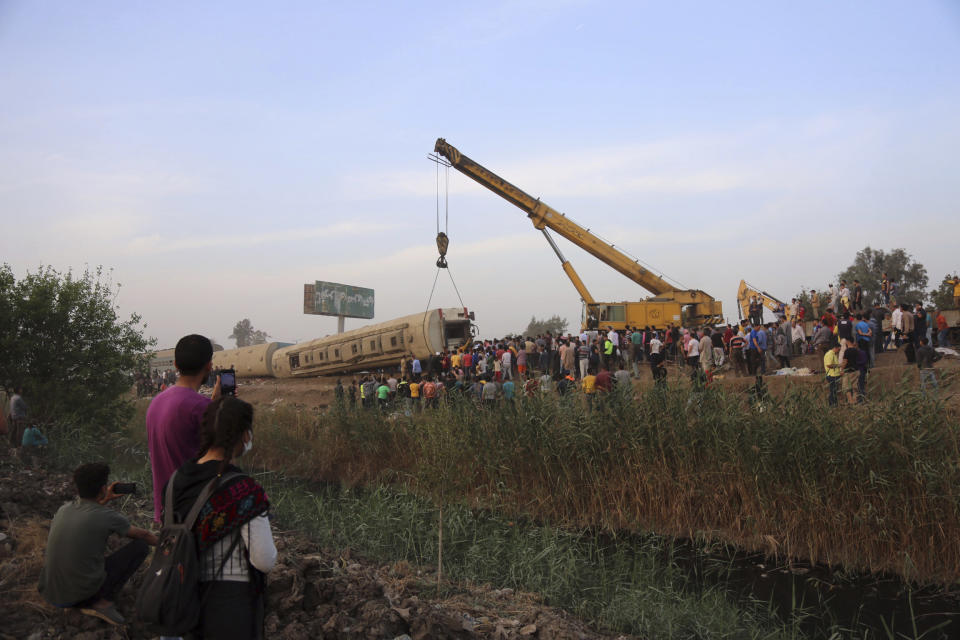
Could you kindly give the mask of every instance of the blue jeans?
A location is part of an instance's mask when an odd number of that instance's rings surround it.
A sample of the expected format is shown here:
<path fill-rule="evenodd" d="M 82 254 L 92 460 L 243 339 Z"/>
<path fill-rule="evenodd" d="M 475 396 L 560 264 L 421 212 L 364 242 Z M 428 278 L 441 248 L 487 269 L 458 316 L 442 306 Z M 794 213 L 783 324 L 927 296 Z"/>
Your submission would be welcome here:
<path fill-rule="evenodd" d="M 829 386 L 828 402 L 830 406 L 837 406 L 837 394 L 840 383 L 840 376 L 828 376 L 827 379 Z"/>
<path fill-rule="evenodd" d="M 932 369 L 920 369 L 920 384 L 921 390 L 926 396 L 926 390 L 928 386 L 937 392 L 938 388 L 938 383 L 936 371 Z"/>
<path fill-rule="evenodd" d="M 938 345 L 941 347 L 949 347 L 950 344 L 949 339 L 949 329 L 945 329 L 938 332 Z"/>

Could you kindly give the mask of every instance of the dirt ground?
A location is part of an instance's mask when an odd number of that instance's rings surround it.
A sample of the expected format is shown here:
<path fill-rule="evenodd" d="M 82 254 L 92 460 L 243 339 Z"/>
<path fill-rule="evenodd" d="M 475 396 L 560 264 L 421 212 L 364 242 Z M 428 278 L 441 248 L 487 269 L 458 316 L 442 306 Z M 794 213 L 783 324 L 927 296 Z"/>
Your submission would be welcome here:
<path fill-rule="evenodd" d="M 614 637 L 600 634 L 562 611 L 541 605 L 536 596 L 488 586 L 446 585 L 440 597 L 431 577 L 404 563 L 381 565 L 357 557 L 348 550 L 322 549 L 295 531 L 278 531 L 274 522 L 280 563 L 268 577 L 266 637 L 288 640 L 336 639 L 519 638 L 589 639 Z M 135 618 L 133 604 L 140 573 L 125 587 L 117 606 L 129 621 L 126 627 L 114 627 L 71 610 L 60 610 L 46 604 L 36 590 L 50 520 L 59 506 L 74 496 L 70 476 L 29 467 L 6 454 L 0 458 L 0 601 L 0 640 L 70 639 L 75 640 L 112 640 L 153 638 Z M 151 509 L 149 497 L 139 496 L 115 506 L 142 527 L 148 525 Z"/>
<path fill-rule="evenodd" d="M 316 411 L 324 409 L 332 403 L 338 376 L 295 379 L 256 378 L 239 380 L 238 393 L 243 399 L 261 408 L 282 404 Z M 915 364 L 908 364 L 903 353 L 892 351 L 878 354 L 876 365 L 868 375 L 868 394 L 884 393 L 901 387 L 903 383 L 919 386 L 918 372 Z M 764 378 L 770 393 L 779 393 L 794 385 L 824 386 L 822 359 L 814 354 L 791 358 L 791 366 L 797 368 L 808 368 L 814 374 L 805 376 L 774 376 L 774 368 L 768 365 L 768 375 Z M 741 391 L 753 384 L 754 380 L 748 377 L 737 377 L 728 362 L 718 373 L 715 383 L 718 387 Z M 945 357 L 936 364 L 941 376 L 949 372 L 955 374 L 960 367 L 960 359 L 953 357 Z M 639 367 L 640 375 L 634 381 L 639 388 L 652 384 L 652 377 L 648 364 Z M 673 385 L 678 378 L 685 385 L 685 370 L 670 364 L 669 382 Z M 353 375 L 340 376 L 345 386 L 350 385 Z"/>

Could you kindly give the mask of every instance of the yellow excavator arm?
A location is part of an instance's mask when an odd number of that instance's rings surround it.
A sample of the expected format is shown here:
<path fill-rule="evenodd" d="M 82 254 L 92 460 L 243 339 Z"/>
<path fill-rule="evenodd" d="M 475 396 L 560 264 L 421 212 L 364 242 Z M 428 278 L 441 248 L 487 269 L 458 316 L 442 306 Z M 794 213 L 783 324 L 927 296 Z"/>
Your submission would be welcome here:
<path fill-rule="evenodd" d="M 749 318 L 749 307 L 751 298 L 756 298 L 766 307 L 775 313 L 781 304 L 785 304 L 778 299 L 765 291 L 759 290 L 748 283 L 744 280 L 740 280 L 737 297 L 738 303 L 738 310 L 741 319 Z"/>

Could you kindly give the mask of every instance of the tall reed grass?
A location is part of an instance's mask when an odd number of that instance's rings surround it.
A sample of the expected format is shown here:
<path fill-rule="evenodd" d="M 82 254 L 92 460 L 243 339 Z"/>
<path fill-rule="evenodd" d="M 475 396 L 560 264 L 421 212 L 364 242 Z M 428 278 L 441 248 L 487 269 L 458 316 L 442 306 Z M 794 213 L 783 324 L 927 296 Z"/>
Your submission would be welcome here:
<path fill-rule="evenodd" d="M 695 394 L 683 389 L 650 389 L 637 395 L 611 395 L 591 413 L 575 398 L 525 398 L 511 406 L 487 411 L 456 397 L 434 410 L 412 416 L 340 409 L 309 416 L 284 408 L 257 413 L 256 464 L 307 478 L 373 486 L 383 482 L 401 484 L 441 505 L 455 501 L 473 508 L 490 508 L 560 527 L 658 533 L 722 541 L 746 549 L 872 572 L 889 572 L 923 583 L 952 583 L 960 579 L 960 455 L 957 414 L 941 400 L 928 398 L 904 388 L 869 404 L 830 410 L 820 394 L 805 388 L 794 388 L 756 408 L 745 395 L 711 388 Z"/>

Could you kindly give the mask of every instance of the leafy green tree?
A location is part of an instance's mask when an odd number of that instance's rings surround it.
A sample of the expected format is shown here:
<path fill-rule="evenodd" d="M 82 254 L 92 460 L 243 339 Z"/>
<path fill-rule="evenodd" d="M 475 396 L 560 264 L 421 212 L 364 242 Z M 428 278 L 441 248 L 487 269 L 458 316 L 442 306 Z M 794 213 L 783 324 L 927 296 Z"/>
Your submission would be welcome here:
<path fill-rule="evenodd" d="M 558 314 L 551 317 L 538 320 L 535 316 L 531 316 L 531 320 L 522 335 L 527 337 L 546 334 L 549 331 L 553 336 L 564 334 L 568 325 L 568 320 L 561 318 Z"/>
<path fill-rule="evenodd" d="M 838 281 L 832 284 L 838 285 L 840 279 L 845 279 L 852 294 L 853 290 L 853 280 L 858 279 L 863 289 L 864 306 L 871 306 L 875 300 L 880 298 L 880 285 L 882 274 L 886 271 L 891 281 L 896 283 L 895 297 L 898 302 L 913 302 L 922 301 L 927 297 L 926 290 L 928 282 L 927 271 L 921 263 L 917 262 L 902 248 L 894 249 L 888 253 L 881 250 L 875 250 L 868 246 L 856 254 L 853 264 L 838 275 Z"/>
<path fill-rule="evenodd" d="M 78 277 L 71 270 L 65 274 L 43 266 L 18 281 L 8 263 L 0 268 L 0 366 L 0 384 L 8 393 L 16 386 L 23 386 L 33 420 L 50 424 L 93 425 L 104 430 L 117 427 L 132 414 L 130 392 L 136 372 L 147 371 L 148 352 L 155 342 L 144 337 L 140 316 L 133 314 L 126 320 L 120 319 L 115 301 L 116 290 L 101 268 L 86 270 Z"/>
<path fill-rule="evenodd" d="M 937 289 L 932 289 L 929 293 L 929 299 L 936 309 L 946 309 L 955 308 L 954 288 L 955 284 L 960 278 L 956 275 L 946 274 Z"/>
<path fill-rule="evenodd" d="M 246 318 L 237 322 L 231 334 L 227 339 L 234 339 L 238 348 L 259 344 L 264 344 L 269 336 L 265 331 L 255 329 L 250 320 Z"/>

